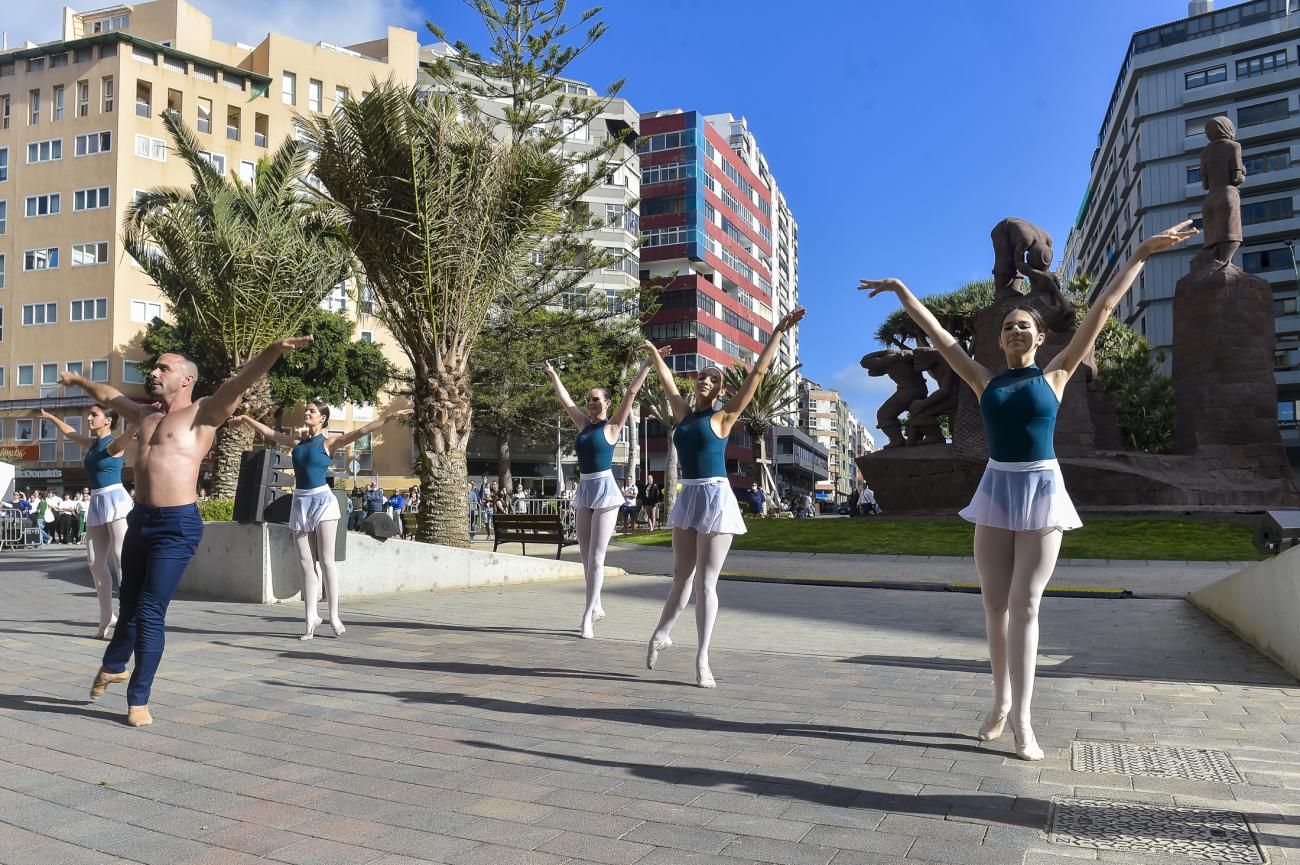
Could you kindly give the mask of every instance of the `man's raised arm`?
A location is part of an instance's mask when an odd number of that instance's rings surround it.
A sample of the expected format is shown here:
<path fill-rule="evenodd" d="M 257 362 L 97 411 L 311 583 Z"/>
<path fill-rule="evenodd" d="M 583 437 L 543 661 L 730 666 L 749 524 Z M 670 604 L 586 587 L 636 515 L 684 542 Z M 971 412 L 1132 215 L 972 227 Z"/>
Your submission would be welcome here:
<path fill-rule="evenodd" d="M 78 387 L 88 393 L 99 404 L 116 411 L 120 415 L 137 422 L 146 414 L 156 411 L 150 406 L 137 403 L 106 383 L 90 381 L 79 375 L 65 372 L 59 375 L 58 380 L 60 384 L 69 387 Z"/>
<path fill-rule="evenodd" d="M 223 424 L 237 409 L 244 393 L 259 379 L 269 371 L 284 352 L 300 348 L 313 342 L 313 336 L 307 335 L 278 340 L 251 359 L 234 375 L 225 381 L 213 395 L 203 399 L 199 409 L 198 419 L 200 423 L 215 426 Z"/>

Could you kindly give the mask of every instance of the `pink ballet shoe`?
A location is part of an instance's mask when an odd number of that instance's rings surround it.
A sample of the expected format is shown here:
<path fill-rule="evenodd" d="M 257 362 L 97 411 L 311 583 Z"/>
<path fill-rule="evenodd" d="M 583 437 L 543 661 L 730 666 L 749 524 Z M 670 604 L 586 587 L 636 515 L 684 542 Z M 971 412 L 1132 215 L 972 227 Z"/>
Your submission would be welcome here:
<path fill-rule="evenodd" d="M 1044 759 L 1044 752 L 1038 744 L 1032 730 L 1027 727 L 1022 732 L 1013 722 L 1012 727 L 1013 737 L 1015 741 L 1015 753 L 1018 758 L 1028 761 L 1040 761 Z"/>
<path fill-rule="evenodd" d="M 708 665 L 700 666 L 697 665 L 697 685 L 702 688 L 710 689 L 718 687 L 716 681 Z"/>
<path fill-rule="evenodd" d="M 307 624 L 305 633 L 298 638 L 301 640 L 306 641 L 314 638 L 314 632 L 317 627 L 321 625 L 322 621 L 319 617 L 315 617 Z"/>
<path fill-rule="evenodd" d="M 1004 728 L 1008 718 L 1008 713 L 1004 712 L 993 712 L 988 715 L 984 723 L 978 731 L 977 738 L 982 741 L 992 741 L 998 739 L 1003 734 Z"/>
<path fill-rule="evenodd" d="M 112 615 L 108 624 L 101 624 L 97 630 L 96 634 L 96 638 L 102 640 L 108 639 L 108 632 L 115 627 L 118 620 L 117 615 Z"/>
<path fill-rule="evenodd" d="M 666 637 L 661 640 L 657 640 L 652 636 L 649 642 L 648 646 L 646 662 L 647 669 L 654 671 L 660 652 L 673 645 L 670 639 Z"/>

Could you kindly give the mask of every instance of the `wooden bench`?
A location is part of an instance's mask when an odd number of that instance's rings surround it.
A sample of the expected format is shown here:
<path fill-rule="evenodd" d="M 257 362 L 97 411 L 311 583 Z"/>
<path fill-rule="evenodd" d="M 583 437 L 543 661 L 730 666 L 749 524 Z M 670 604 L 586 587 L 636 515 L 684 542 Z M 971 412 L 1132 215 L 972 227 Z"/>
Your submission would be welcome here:
<path fill-rule="evenodd" d="M 560 515 L 551 514 L 496 514 L 493 518 L 493 527 L 495 536 L 493 549 L 494 553 L 501 543 L 520 543 L 525 556 L 527 543 L 557 544 L 556 560 L 560 558 L 563 548 L 577 543 L 576 539 L 566 537 Z"/>

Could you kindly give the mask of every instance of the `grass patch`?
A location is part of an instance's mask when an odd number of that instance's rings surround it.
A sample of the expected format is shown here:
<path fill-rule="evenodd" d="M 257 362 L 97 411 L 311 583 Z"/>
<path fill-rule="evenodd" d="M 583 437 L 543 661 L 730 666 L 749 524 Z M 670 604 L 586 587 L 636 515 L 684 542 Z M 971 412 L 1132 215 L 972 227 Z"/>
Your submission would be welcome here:
<path fill-rule="evenodd" d="M 974 526 L 961 519 L 911 520 L 863 519 L 747 519 L 748 534 L 736 537 L 732 549 L 791 552 L 899 555 L 971 556 Z M 1083 528 L 1065 534 L 1061 558 L 1193 561 L 1233 561 L 1261 559 L 1251 543 L 1255 527 L 1247 523 L 1145 519 L 1089 519 Z M 657 546 L 670 546 L 671 532 L 663 531 L 617 537 L 618 542 Z"/>

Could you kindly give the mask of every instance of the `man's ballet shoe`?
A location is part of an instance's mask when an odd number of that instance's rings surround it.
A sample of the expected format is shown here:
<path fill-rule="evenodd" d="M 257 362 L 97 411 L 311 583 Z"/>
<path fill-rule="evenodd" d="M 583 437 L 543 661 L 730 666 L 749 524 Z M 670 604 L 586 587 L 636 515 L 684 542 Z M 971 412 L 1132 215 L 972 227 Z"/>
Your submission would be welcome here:
<path fill-rule="evenodd" d="M 1015 742 L 1015 753 L 1018 758 L 1028 761 L 1040 761 L 1044 759 L 1044 752 L 1038 744 L 1031 729 L 1019 730 L 1012 723 L 1012 731 Z"/>
<path fill-rule="evenodd" d="M 669 638 L 658 640 L 653 637 L 649 640 L 646 662 L 647 669 L 652 670 L 654 669 L 661 651 L 673 645 Z"/>
<path fill-rule="evenodd" d="M 138 707 L 132 706 L 128 708 L 127 724 L 132 727 L 142 727 L 151 725 L 154 722 L 147 706 L 142 706 Z"/>
<path fill-rule="evenodd" d="M 97 674 L 92 684 L 89 695 L 91 700 L 96 700 L 106 692 L 108 685 L 123 682 L 128 680 L 130 676 L 130 671 L 124 671 L 118 674 L 101 668 Z"/>
<path fill-rule="evenodd" d="M 708 666 L 697 666 L 697 685 L 702 688 L 716 688 L 717 685 L 711 670 Z"/>
<path fill-rule="evenodd" d="M 115 627 L 118 620 L 117 616 L 113 615 L 107 624 L 101 624 L 97 630 L 96 634 L 96 638 L 102 640 L 108 639 L 108 632 Z"/>
<path fill-rule="evenodd" d="M 305 632 L 299 639 L 304 641 L 313 639 L 315 629 L 322 624 L 322 620 L 318 617 L 312 619 L 308 624 Z"/>
<path fill-rule="evenodd" d="M 343 636 L 346 632 L 346 628 L 340 619 L 332 619 L 330 624 L 335 636 L 338 637 Z"/>
<path fill-rule="evenodd" d="M 990 713 L 986 718 L 985 722 L 979 730 L 977 736 L 979 740 L 987 742 L 998 739 L 1003 733 L 1006 722 L 1008 717 L 1008 713 Z"/>

